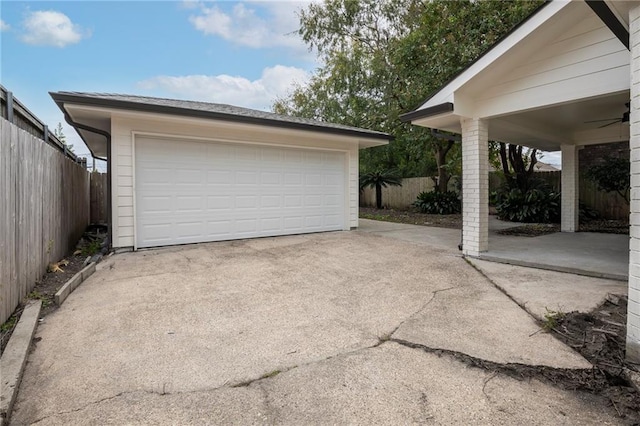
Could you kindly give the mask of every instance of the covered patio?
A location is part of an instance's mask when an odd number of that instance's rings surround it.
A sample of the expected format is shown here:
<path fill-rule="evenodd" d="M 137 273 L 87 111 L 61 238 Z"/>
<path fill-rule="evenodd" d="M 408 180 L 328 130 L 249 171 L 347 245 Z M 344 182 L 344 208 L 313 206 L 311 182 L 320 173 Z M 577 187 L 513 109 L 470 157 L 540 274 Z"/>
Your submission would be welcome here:
<path fill-rule="evenodd" d="M 640 102 L 640 2 L 586 1 L 555 0 L 545 4 L 498 43 L 429 98 L 416 110 L 404 115 L 403 119 L 417 125 L 461 134 L 463 162 L 463 252 L 465 256 L 529 262 L 565 268 L 586 267 L 624 279 L 623 269 L 628 270 L 629 288 L 627 339 L 627 359 L 640 363 L 640 219 L 640 116 L 636 111 Z M 562 152 L 561 234 L 537 237 L 523 245 L 512 245 L 507 239 L 490 232 L 488 208 L 488 157 L 490 140 L 511 143 L 545 150 Z M 576 233 L 579 219 L 578 150 L 586 145 L 630 141 L 631 174 L 630 243 L 628 237 L 597 234 Z M 603 127 L 600 120 L 619 116 L 611 125 Z"/>
<path fill-rule="evenodd" d="M 538 268 L 622 281 L 627 281 L 628 277 L 629 251 L 629 239 L 627 235 L 586 232 L 578 232 L 574 233 L 562 232 L 530 237 L 503 235 L 497 231 L 513 226 L 513 223 L 500 221 L 494 216 L 490 216 L 489 223 L 489 246 L 487 251 L 481 252 L 478 258 L 508 264 Z"/>

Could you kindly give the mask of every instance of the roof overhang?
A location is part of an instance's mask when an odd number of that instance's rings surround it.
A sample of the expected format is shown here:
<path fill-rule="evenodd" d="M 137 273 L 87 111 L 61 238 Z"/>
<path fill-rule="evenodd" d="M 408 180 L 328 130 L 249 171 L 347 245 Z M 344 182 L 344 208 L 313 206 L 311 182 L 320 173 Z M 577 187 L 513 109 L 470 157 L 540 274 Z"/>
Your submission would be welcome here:
<path fill-rule="evenodd" d="M 417 125 L 457 133 L 461 132 L 460 120 L 466 117 L 489 119 L 489 139 L 521 144 L 548 150 L 558 150 L 562 144 L 584 145 L 617 141 L 628 139 L 629 123 L 616 123 L 606 126 L 604 119 L 622 117 L 629 99 L 628 13 L 631 6 L 628 2 L 592 2 L 555 0 L 546 4 L 423 103 L 418 109 L 401 116 L 401 120 Z M 591 81 L 585 77 L 563 92 L 549 89 L 545 92 L 544 81 L 534 93 L 535 83 L 529 86 L 528 91 L 513 89 L 512 97 L 503 96 L 506 100 L 499 103 L 498 91 L 488 92 L 487 88 L 498 87 L 502 90 L 514 81 L 512 70 L 522 69 L 534 52 L 545 54 L 550 43 L 563 38 L 571 39 L 567 29 L 577 25 L 588 26 L 581 30 L 576 29 L 573 37 L 589 31 L 600 35 L 593 45 L 606 46 L 607 51 L 594 53 L 592 57 L 605 63 Z M 586 69 L 590 64 L 585 61 L 575 65 Z M 601 34 L 610 30 L 608 39 Z M 531 79 L 538 78 L 533 69 Z M 592 123 L 599 119 L 604 123 Z M 528 103 L 521 100 L 526 96 Z"/>
<path fill-rule="evenodd" d="M 342 128 L 253 117 L 161 105 L 154 105 L 110 99 L 103 99 L 66 93 L 52 92 L 50 94 L 58 106 L 65 115 L 65 119 L 76 129 L 94 157 L 105 158 L 107 154 L 108 135 L 111 131 L 111 120 L 113 116 L 128 116 L 144 119 L 159 119 L 163 121 L 186 122 L 215 126 L 219 125 L 234 126 L 241 130 L 243 126 L 259 126 L 267 132 L 298 132 L 302 135 L 314 135 L 326 138 L 347 140 L 357 143 L 360 149 L 388 144 L 392 137 L 387 134 L 352 128 Z"/>

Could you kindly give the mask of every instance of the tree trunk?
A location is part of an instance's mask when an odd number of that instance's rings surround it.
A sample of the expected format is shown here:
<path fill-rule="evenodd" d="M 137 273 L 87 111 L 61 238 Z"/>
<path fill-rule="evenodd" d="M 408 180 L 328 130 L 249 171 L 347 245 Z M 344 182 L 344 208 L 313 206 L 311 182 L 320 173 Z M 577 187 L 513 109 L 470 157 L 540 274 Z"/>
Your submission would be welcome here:
<path fill-rule="evenodd" d="M 537 150 L 533 148 L 528 157 L 528 167 L 522 154 L 523 146 L 510 144 L 500 143 L 500 155 L 504 176 L 510 188 L 518 188 L 525 193 L 529 188 L 529 184 L 533 176 L 534 171 L 534 167 L 537 162 L 536 154 Z"/>
<path fill-rule="evenodd" d="M 381 184 L 376 184 L 376 207 L 379 209 L 383 208 L 382 207 L 382 188 Z"/>
<path fill-rule="evenodd" d="M 443 193 L 448 190 L 448 184 L 451 178 L 450 173 L 446 169 L 446 158 L 448 153 L 453 146 L 455 141 L 447 141 L 443 143 L 438 142 L 433 144 L 436 162 L 438 173 L 437 185 L 435 188 L 436 192 Z"/>

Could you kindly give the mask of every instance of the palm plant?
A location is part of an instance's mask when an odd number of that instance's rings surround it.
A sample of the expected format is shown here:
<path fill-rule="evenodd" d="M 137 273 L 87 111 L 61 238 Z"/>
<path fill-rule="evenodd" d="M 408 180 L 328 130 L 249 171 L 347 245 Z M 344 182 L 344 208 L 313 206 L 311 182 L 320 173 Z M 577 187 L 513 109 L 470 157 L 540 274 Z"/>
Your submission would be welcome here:
<path fill-rule="evenodd" d="M 375 188 L 376 194 L 376 207 L 381 210 L 382 206 L 382 188 L 389 186 L 402 186 L 402 179 L 395 170 L 376 170 L 376 171 L 365 173 L 360 176 L 360 191 L 367 187 Z"/>

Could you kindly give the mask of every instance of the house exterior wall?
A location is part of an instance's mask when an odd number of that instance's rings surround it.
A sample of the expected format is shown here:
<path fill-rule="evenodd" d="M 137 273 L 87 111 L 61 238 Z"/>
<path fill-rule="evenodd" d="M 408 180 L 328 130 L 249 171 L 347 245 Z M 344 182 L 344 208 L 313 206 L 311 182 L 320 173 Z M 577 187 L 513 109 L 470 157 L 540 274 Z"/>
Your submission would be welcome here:
<path fill-rule="evenodd" d="M 134 247 L 135 234 L 134 207 L 134 141 L 136 133 L 169 136 L 182 139 L 191 137 L 214 141 L 219 140 L 242 143 L 251 142 L 293 147 L 304 147 L 346 151 L 348 159 L 348 201 L 349 217 L 348 226 L 354 228 L 358 226 L 358 197 L 359 193 L 358 176 L 358 139 L 282 129 L 265 128 L 260 126 L 192 119 L 175 119 L 164 117 L 154 117 L 148 118 L 140 116 L 113 115 L 111 120 L 112 152 L 112 192 L 113 248 Z"/>
<path fill-rule="evenodd" d="M 628 294 L 627 336 L 626 357 L 633 362 L 640 363 L 640 5 L 631 9 L 629 19 L 631 58 L 631 108 L 630 125 L 631 189 L 630 221 L 629 287 Z"/>
<path fill-rule="evenodd" d="M 577 99 L 628 90 L 629 58 L 628 51 L 595 14 L 584 5 L 577 5 L 573 8 L 583 7 L 582 14 L 575 13 L 570 18 L 576 23 L 567 23 L 566 30 L 549 43 L 526 51 L 527 57 L 510 57 L 509 62 L 518 61 L 513 64 L 497 61 L 486 71 L 489 75 L 498 72 L 509 71 L 498 84 L 488 87 L 478 78 L 472 86 L 460 89 L 461 93 L 473 96 L 473 116 L 486 117 L 560 103 Z M 469 112 L 461 111 L 464 115 Z"/>

